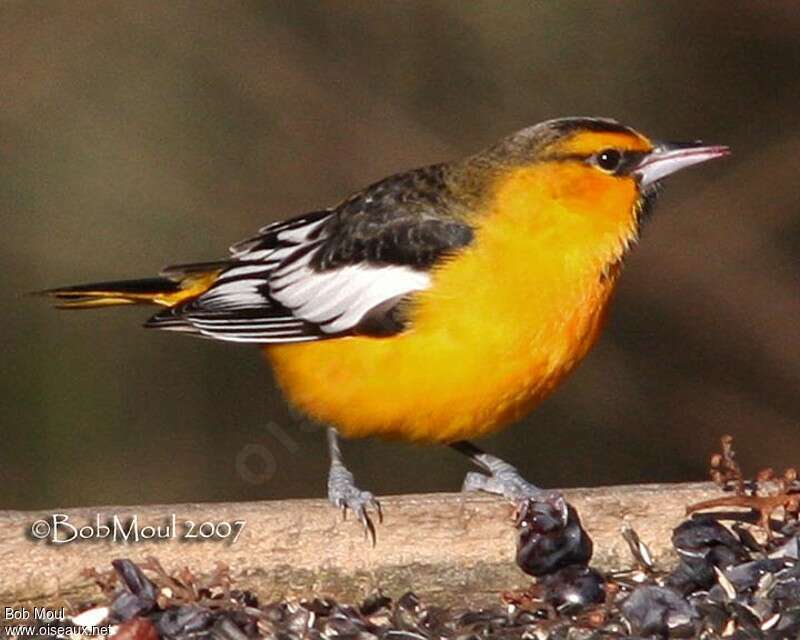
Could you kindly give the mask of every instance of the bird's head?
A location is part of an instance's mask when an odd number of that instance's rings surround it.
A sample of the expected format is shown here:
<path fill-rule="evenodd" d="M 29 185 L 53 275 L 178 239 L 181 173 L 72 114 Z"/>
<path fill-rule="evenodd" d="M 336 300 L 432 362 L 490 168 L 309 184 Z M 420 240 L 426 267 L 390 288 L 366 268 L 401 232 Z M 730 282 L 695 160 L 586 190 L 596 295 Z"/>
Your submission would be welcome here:
<path fill-rule="evenodd" d="M 648 210 L 660 181 L 679 170 L 730 153 L 727 147 L 706 145 L 700 142 L 674 143 L 659 142 L 613 120 L 594 118 L 565 118 L 544 122 L 512 134 L 493 147 L 471 158 L 469 164 L 482 179 L 481 190 L 491 211 L 499 215 L 513 217 L 521 233 L 526 227 L 540 235 L 548 235 L 555 243 L 561 238 L 577 249 L 606 245 L 617 258 L 637 235 L 643 212 Z"/>
<path fill-rule="evenodd" d="M 566 118 L 543 123 L 514 135 L 530 138 L 534 145 L 529 149 L 531 162 L 557 162 L 569 164 L 598 186 L 603 183 L 609 189 L 631 183 L 643 193 L 650 191 L 664 178 L 684 168 L 729 154 L 729 147 L 717 145 L 706 145 L 700 141 L 686 142 L 666 142 L 654 141 L 635 130 L 610 119 L 588 118 Z"/>

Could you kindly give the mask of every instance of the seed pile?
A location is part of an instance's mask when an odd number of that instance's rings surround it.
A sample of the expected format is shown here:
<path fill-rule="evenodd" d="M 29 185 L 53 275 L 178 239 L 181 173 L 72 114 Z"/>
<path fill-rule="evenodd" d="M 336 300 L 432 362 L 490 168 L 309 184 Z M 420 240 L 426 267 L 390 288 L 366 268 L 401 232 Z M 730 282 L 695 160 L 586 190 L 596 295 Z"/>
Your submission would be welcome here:
<path fill-rule="evenodd" d="M 711 457 L 711 479 L 731 495 L 687 507 L 692 516 L 673 530 L 672 543 L 680 561 L 671 572 L 656 572 L 648 548 L 631 528 L 622 530 L 638 569 L 602 575 L 588 566 L 592 547 L 575 511 L 558 496 L 526 504 L 516 520 L 519 531 L 517 561 L 520 568 L 538 579 L 528 592 L 506 595 L 506 601 L 541 617 L 542 621 L 523 632 L 527 638 L 565 638 L 673 637 L 710 639 L 721 638 L 762 638 L 778 640 L 800 638 L 800 486 L 795 469 L 788 469 L 779 477 L 771 468 L 758 473 L 755 480 L 746 480 L 735 458 L 731 437 L 722 438 L 722 452 Z"/>
<path fill-rule="evenodd" d="M 128 560 L 116 560 L 110 573 L 91 573 L 108 605 L 88 610 L 73 618 L 80 624 L 112 624 L 116 640 L 246 640 L 263 637 L 272 640 L 480 640 L 488 638 L 530 640 L 601 640 L 615 638 L 717 638 L 782 640 L 800 638 L 800 528 L 798 501 L 800 489 L 796 471 L 790 469 L 780 476 L 771 470 L 761 471 L 754 480 L 745 480 L 736 462 L 731 439 L 725 437 L 721 452 L 711 458 L 711 478 L 730 495 L 686 508 L 692 515 L 675 529 L 671 540 L 680 561 L 671 572 L 656 571 L 648 548 L 631 528 L 622 530 L 632 554 L 635 569 L 602 574 L 589 566 L 593 545 L 574 508 L 557 495 L 525 503 L 517 513 L 517 564 L 536 580 L 526 591 L 503 594 L 496 606 L 481 610 L 445 609 L 427 605 L 410 592 L 394 600 L 378 592 L 359 604 L 347 604 L 323 597 L 301 602 L 260 602 L 257 595 L 235 588 L 224 565 L 208 578 L 199 580 L 187 569 L 169 575 L 154 558 L 138 565 Z"/>

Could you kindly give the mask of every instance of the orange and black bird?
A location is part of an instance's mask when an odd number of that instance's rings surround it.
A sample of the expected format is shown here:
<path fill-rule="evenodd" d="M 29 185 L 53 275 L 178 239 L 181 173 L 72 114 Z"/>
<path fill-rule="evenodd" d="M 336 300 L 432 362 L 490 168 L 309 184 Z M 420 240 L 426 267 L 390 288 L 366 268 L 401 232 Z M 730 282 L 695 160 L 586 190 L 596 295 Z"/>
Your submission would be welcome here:
<path fill-rule="evenodd" d="M 571 372 L 597 340 L 624 258 L 638 236 L 661 180 L 680 169 L 728 154 L 726 146 L 657 142 L 614 120 L 580 117 L 551 120 L 516 132 L 489 148 L 459 161 L 428 166 L 388 177 L 354 194 L 338 205 L 265 226 L 255 236 L 232 246 L 228 257 L 217 261 L 168 267 L 156 278 L 63 287 L 45 292 L 61 300 L 65 309 L 145 303 L 164 307 L 147 321 L 145 327 L 262 347 L 288 400 L 312 418 L 327 425 L 331 461 L 327 494 L 334 505 L 353 510 L 375 538 L 369 510 L 381 508 L 372 494 L 357 487 L 342 458 L 337 437 L 379 437 L 447 444 L 470 457 L 485 473 L 468 473 L 464 489 L 492 491 L 517 500 L 541 493 L 510 465 L 467 442 L 501 429 L 528 413 Z"/>

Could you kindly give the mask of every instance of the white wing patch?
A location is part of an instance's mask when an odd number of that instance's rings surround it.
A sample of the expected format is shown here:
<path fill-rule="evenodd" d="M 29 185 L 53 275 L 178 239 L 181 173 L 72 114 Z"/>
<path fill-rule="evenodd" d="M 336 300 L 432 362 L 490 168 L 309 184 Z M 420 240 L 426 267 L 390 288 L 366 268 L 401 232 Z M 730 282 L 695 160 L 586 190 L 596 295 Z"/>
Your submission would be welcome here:
<path fill-rule="evenodd" d="M 263 304 L 265 298 L 258 288 L 265 284 L 266 280 L 262 278 L 248 278 L 218 283 L 198 300 L 206 310 L 225 310 L 244 309 L 258 306 Z"/>
<path fill-rule="evenodd" d="M 316 272 L 306 265 L 282 277 L 278 275 L 270 282 L 272 297 L 291 310 L 295 316 L 317 324 L 324 333 L 339 333 L 355 327 L 372 309 L 389 300 L 428 288 L 430 284 L 430 276 L 426 273 L 402 266 L 372 266 L 360 264 L 346 266 L 328 271 Z"/>
<path fill-rule="evenodd" d="M 309 236 L 313 233 L 329 219 L 330 211 L 316 212 L 310 216 L 285 221 L 280 221 L 261 228 L 255 237 L 235 244 L 230 247 L 231 256 L 236 259 L 248 261 L 277 258 L 281 249 L 254 249 L 263 243 L 264 239 L 271 236 L 281 243 L 290 243 L 296 246 L 303 244 L 309 240 Z"/>
<path fill-rule="evenodd" d="M 306 341 L 344 332 L 356 327 L 372 309 L 386 302 L 429 287 L 432 281 L 426 272 L 399 265 L 382 266 L 365 264 L 348 265 L 325 271 L 317 271 L 309 265 L 317 249 L 326 239 L 321 227 L 329 218 L 329 212 L 318 212 L 307 217 L 264 227 L 259 236 L 231 246 L 232 258 L 238 262 L 222 273 L 212 287 L 196 300 L 184 318 L 196 331 L 208 337 L 234 342 L 269 343 Z"/>

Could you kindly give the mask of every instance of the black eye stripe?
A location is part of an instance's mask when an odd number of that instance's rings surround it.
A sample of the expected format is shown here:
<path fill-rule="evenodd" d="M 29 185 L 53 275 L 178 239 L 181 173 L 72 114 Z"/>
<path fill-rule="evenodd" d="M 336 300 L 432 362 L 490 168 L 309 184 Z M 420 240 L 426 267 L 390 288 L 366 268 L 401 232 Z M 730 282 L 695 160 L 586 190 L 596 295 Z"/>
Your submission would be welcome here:
<path fill-rule="evenodd" d="M 614 175 L 621 176 L 631 175 L 630 174 L 641 162 L 648 152 L 638 151 L 626 151 L 622 153 L 622 159 L 616 170 L 614 171 Z"/>

